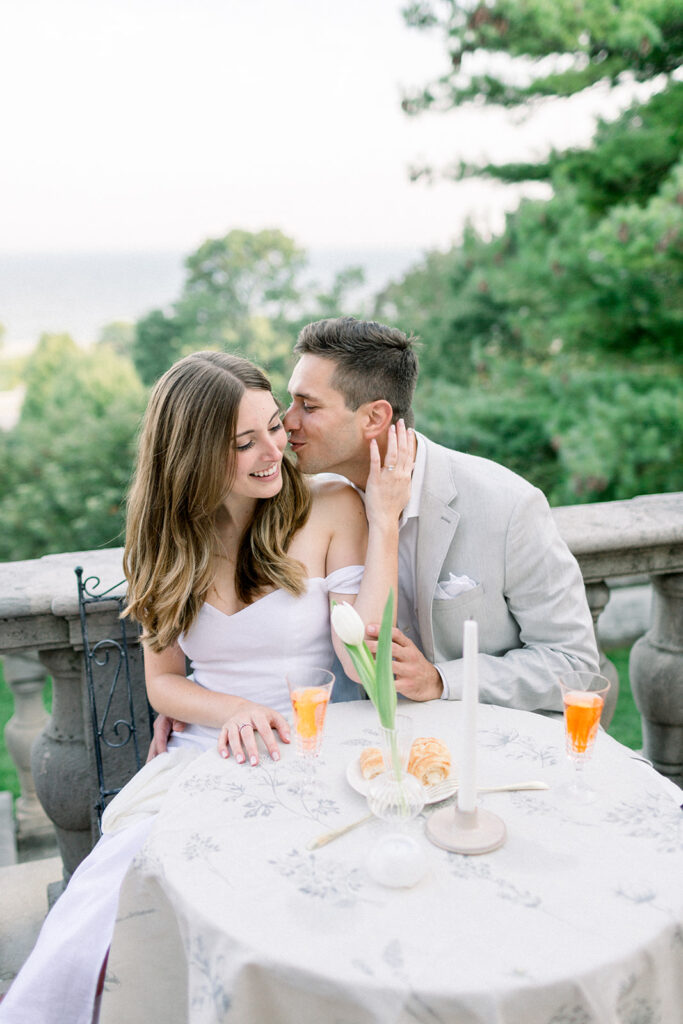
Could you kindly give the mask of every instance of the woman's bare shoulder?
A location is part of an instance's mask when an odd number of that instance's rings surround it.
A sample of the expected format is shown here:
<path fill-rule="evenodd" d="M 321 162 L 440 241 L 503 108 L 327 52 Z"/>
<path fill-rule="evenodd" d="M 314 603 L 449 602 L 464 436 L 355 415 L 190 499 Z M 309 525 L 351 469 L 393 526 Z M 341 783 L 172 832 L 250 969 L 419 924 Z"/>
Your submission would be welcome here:
<path fill-rule="evenodd" d="M 311 492 L 314 512 L 326 518 L 337 519 L 344 516 L 360 516 L 365 517 L 364 507 L 361 497 L 355 488 L 342 477 L 328 477 L 324 479 L 313 477 L 311 481 Z"/>

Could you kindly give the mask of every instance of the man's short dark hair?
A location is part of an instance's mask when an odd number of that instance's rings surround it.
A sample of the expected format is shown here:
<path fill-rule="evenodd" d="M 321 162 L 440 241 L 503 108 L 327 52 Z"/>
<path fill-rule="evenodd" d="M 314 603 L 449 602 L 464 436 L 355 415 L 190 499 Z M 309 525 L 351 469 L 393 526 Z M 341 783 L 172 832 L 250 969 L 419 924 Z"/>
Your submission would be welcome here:
<path fill-rule="evenodd" d="M 394 423 L 402 417 L 409 426 L 413 426 L 412 400 L 418 376 L 418 359 L 413 347 L 415 339 L 394 328 L 376 322 L 358 320 L 352 317 L 340 317 L 320 320 L 306 325 L 299 334 L 294 350 L 297 355 L 310 354 L 333 360 L 336 365 L 331 381 L 332 386 L 342 394 L 348 408 L 355 411 L 364 403 L 384 399 L 392 405 Z"/>

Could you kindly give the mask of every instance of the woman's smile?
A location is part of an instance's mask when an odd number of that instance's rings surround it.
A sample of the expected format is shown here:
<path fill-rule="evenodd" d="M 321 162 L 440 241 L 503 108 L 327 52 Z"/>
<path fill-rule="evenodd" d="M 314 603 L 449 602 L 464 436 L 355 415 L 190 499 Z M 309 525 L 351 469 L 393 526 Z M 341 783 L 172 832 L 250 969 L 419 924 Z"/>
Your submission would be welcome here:
<path fill-rule="evenodd" d="M 250 474 L 253 477 L 264 479 L 270 478 L 276 475 L 279 469 L 280 464 L 279 462 L 275 462 L 268 468 L 261 471 L 256 471 Z"/>

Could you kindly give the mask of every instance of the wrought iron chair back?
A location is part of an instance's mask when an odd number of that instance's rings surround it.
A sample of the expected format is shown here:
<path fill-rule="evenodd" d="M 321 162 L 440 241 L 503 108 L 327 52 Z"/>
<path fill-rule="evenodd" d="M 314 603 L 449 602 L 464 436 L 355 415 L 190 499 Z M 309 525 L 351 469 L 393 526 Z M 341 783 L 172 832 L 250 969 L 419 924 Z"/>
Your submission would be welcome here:
<path fill-rule="evenodd" d="M 99 825 L 106 805 L 144 763 L 140 742 L 148 743 L 152 732 L 153 712 L 147 700 L 141 671 L 135 679 L 131 664 L 133 658 L 129 645 L 131 630 L 134 630 L 136 659 L 139 664 L 138 629 L 127 619 L 121 619 L 121 613 L 125 606 L 125 597 L 119 593 L 124 580 L 99 593 L 100 579 L 96 576 L 83 577 L 83 570 L 80 566 L 75 569 L 77 580 L 80 622 L 83 642 L 85 672 L 98 784 L 96 808 Z M 94 623 L 92 606 L 100 606 L 100 611 L 115 611 L 117 619 L 116 635 L 91 640 L 88 620 Z"/>

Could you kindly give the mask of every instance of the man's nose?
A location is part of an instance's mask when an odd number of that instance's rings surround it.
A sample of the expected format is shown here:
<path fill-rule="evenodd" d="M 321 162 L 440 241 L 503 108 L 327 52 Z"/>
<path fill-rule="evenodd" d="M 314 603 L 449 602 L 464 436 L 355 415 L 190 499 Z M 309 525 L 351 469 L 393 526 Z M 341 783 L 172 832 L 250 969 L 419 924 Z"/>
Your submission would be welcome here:
<path fill-rule="evenodd" d="M 297 419 L 294 406 L 292 403 L 285 413 L 283 420 L 283 425 L 287 431 L 295 430 L 297 427 Z"/>

